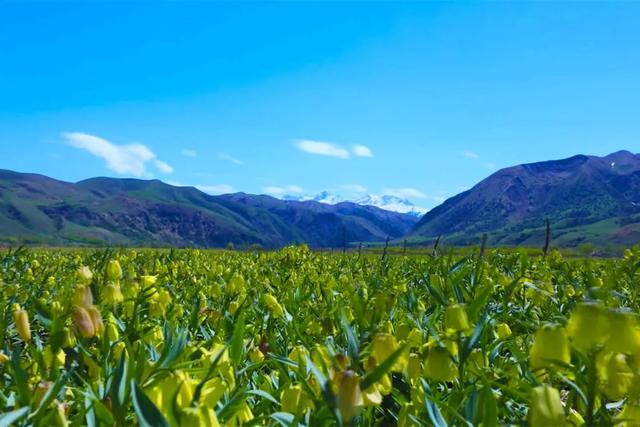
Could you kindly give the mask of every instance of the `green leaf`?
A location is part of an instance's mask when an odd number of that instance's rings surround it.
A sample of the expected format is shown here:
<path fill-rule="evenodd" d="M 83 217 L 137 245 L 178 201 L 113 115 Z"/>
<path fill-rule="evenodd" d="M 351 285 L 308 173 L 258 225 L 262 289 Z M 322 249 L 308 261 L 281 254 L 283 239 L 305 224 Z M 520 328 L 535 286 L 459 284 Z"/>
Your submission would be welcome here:
<path fill-rule="evenodd" d="M 429 418 L 435 427 L 447 427 L 447 423 L 441 413 L 437 405 L 431 398 L 432 395 L 431 390 L 427 382 L 423 379 L 420 380 L 425 391 L 425 405 Z"/>
<path fill-rule="evenodd" d="M 286 357 L 280 356 L 270 353 L 268 355 L 269 359 L 271 359 L 280 363 L 291 367 L 297 369 L 299 365 L 294 361 Z"/>
<path fill-rule="evenodd" d="M 361 384 L 361 389 L 365 390 L 378 381 L 388 372 L 391 370 L 396 361 L 405 350 L 406 344 L 401 346 L 393 352 L 390 356 L 377 366 L 374 370 L 364 377 Z"/>
<path fill-rule="evenodd" d="M 220 421 L 224 421 L 228 417 L 234 414 L 236 411 L 244 401 L 244 394 L 243 390 L 240 390 L 235 394 L 216 411 L 216 414 Z"/>
<path fill-rule="evenodd" d="M 47 390 L 35 412 L 30 416 L 30 421 L 35 421 L 39 420 L 42 415 L 48 408 L 50 404 L 56 397 L 60 392 L 72 373 L 73 373 L 73 370 L 68 370 L 64 375 L 60 375 L 53 385 Z"/>
<path fill-rule="evenodd" d="M 85 408 L 87 412 L 87 423 L 89 424 L 92 422 L 94 426 L 99 425 L 113 425 L 114 421 L 112 413 L 100 400 L 95 394 L 95 392 L 88 385 L 85 391 Z"/>
<path fill-rule="evenodd" d="M 283 427 L 290 427 L 293 423 L 295 419 L 295 415 L 285 412 L 276 412 L 272 414 L 269 416 Z"/>
<path fill-rule="evenodd" d="M 272 395 L 262 390 L 258 389 L 251 389 L 253 390 L 248 390 L 244 393 L 262 397 L 278 405 L 280 404 Z"/>
<path fill-rule="evenodd" d="M 131 380 L 132 399 L 135 412 L 141 427 L 169 427 L 167 420 L 154 404 L 139 387 L 135 380 Z"/>
<path fill-rule="evenodd" d="M 0 415 L 0 427 L 8 427 L 12 425 L 17 421 L 26 416 L 29 412 L 29 407 L 23 407 L 16 410 L 10 412 L 4 413 Z"/>
<path fill-rule="evenodd" d="M 199 401 L 203 387 L 212 377 L 215 369 L 217 367 L 220 360 L 225 353 L 227 348 L 225 347 L 219 351 L 214 359 L 210 364 L 207 373 L 203 379 L 197 385 L 193 395 L 192 402 L 191 401 L 192 406 L 196 406 Z"/>
<path fill-rule="evenodd" d="M 30 390 L 28 386 L 28 377 L 26 371 L 22 367 L 20 363 L 20 354 L 18 350 L 14 349 L 11 360 L 11 371 L 13 375 L 16 386 L 18 390 L 18 395 L 20 403 L 26 406 L 30 405 L 31 398 L 31 394 Z"/>
<path fill-rule="evenodd" d="M 112 396 L 113 414 L 118 424 L 123 423 L 126 416 L 127 394 L 127 379 L 128 363 L 123 353 L 114 372 L 114 377 L 112 385 Z"/>
<path fill-rule="evenodd" d="M 498 410 L 497 403 L 490 386 L 485 385 L 481 391 L 479 400 L 478 401 L 478 413 L 480 416 L 475 421 L 476 425 L 483 425 L 483 427 L 498 427 Z"/>
<path fill-rule="evenodd" d="M 181 354 L 187 343 L 187 331 L 183 329 L 179 329 L 174 333 L 166 321 L 163 328 L 164 346 L 162 353 L 156 364 L 158 369 L 165 369 L 169 368 L 176 358 Z"/>
<path fill-rule="evenodd" d="M 484 314 L 478 323 L 475 327 L 473 332 L 471 336 L 463 343 L 462 349 L 460 353 L 460 357 L 461 361 L 465 361 L 477 344 L 481 336 L 485 326 L 488 320 L 488 315 Z"/>
<path fill-rule="evenodd" d="M 347 341 L 347 348 L 348 354 L 352 361 L 357 361 L 359 358 L 359 343 L 352 326 L 351 326 L 346 318 L 345 314 L 343 310 L 341 310 L 340 317 L 340 322 Z"/>
<path fill-rule="evenodd" d="M 237 317 L 233 333 L 230 344 L 230 351 L 229 349 L 230 356 L 233 366 L 237 368 L 242 358 L 244 340 L 245 324 L 245 320 L 244 309 Z"/>

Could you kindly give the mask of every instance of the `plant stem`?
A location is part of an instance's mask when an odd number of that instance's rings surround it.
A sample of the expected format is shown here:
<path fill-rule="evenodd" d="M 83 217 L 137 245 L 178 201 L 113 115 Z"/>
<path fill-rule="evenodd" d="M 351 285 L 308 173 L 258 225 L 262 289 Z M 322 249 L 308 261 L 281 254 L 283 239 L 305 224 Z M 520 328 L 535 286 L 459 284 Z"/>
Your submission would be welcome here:
<path fill-rule="evenodd" d="M 597 353 L 596 350 L 591 350 L 589 353 L 589 362 L 588 366 L 589 372 L 589 385 L 587 400 L 587 411 L 586 415 L 585 424 L 588 427 L 594 426 L 594 416 L 595 402 L 597 390 L 597 380 L 596 357 Z"/>

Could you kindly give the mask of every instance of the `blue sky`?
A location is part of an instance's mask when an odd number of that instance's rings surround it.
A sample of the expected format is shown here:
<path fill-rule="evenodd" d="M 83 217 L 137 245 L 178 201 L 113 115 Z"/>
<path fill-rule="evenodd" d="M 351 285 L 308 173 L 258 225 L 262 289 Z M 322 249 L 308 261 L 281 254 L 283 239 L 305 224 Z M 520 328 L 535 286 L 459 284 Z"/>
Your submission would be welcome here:
<path fill-rule="evenodd" d="M 42 173 L 71 182 L 94 176 L 153 177 L 173 183 L 196 185 L 210 192 L 233 191 L 312 194 L 327 189 L 352 197 L 363 191 L 407 196 L 419 206 L 430 207 L 483 179 L 494 170 L 514 164 L 566 157 L 578 153 L 602 155 L 622 149 L 640 152 L 640 3 L 552 2 L 526 3 L 374 3 L 304 2 L 290 3 L 134 2 L 0 2 L 0 168 Z"/>

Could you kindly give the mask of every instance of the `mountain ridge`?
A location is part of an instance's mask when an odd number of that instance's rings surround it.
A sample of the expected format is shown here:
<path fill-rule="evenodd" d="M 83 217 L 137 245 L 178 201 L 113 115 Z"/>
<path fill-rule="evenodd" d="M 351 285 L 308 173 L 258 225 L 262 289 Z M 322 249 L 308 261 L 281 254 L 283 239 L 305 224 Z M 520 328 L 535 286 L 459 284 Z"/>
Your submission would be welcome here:
<path fill-rule="evenodd" d="M 602 157 L 578 155 L 563 159 L 523 164 L 501 169 L 483 180 L 470 189 L 447 200 L 424 215 L 411 233 L 412 240 L 435 238 L 440 235 L 447 236 L 450 241 L 461 244 L 475 240 L 483 233 L 490 234 L 495 244 L 523 245 L 539 245 L 544 237 L 543 229 L 545 218 L 550 219 L 557 243 L 572 246 L 586 242 L 627 244 L 636 242 L 635 237 L 640 230 L 640 155 L 622 150 Z"/>
<path fill-rule="evenodd" d="M 43 175 L 0 170 L 0 241 L 7 243 L 21 243 L 110 245 L 222 247 L 228 244 L 245 245 L 257 244 L 270 249 L 288 244 L 305 242 L 315 247 L 340 247 L 346 242 L 371 241 L 382 241 L 388 237 L 397 238 L 407 233 L 417 220 L 410 216 L 386 211 L 373 207 L 344 205 L 334 206 L 311 203 L 281 201 L 270 196 L 236 195 L 211 196 L 193 187 L 176 187 L 157 180 L 144 180 L 125 178 L 96 177 L 73 183 L 53 179 Z"/>
<path fill-rule="evenodd" d="M 429 210 L 417 206 L 408 199 L 390 195 L 384 195 L 366 194 L 358 197 L 348 198 L 325 190 L 313 196 L 303 196 L 286 194 L 281 197 L 282 200 L 305 201 L 311 200 L 327 204 L 333 205 L 345 202 L 349 202 L 364 206 L 373 206 L 385 210 L 412 215 L 418 218 Z"/>

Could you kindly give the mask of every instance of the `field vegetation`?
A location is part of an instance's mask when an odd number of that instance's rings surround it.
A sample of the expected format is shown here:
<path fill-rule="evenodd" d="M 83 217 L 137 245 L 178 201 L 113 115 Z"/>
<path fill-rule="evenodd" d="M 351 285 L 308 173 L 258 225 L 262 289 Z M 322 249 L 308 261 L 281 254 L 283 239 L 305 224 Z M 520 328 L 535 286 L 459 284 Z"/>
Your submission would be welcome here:
<path fill-rule="evenodd" d="M 620 259 L 566 258 L 559 252 L 489 250 L 447 254 L 435 252 L 422 254 L 318 253 L 301 246 L 270 252 L 152 250 L 10 249 L 0 255 L 0 425 L 70 426 L 265 425 L 380 425 L 419 426 L 528 424 L 532 426 L 640 425 L 640 330 L 637 315 L 640 305 L 640 250 L 627 250 Z"/>

